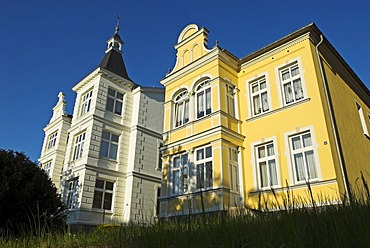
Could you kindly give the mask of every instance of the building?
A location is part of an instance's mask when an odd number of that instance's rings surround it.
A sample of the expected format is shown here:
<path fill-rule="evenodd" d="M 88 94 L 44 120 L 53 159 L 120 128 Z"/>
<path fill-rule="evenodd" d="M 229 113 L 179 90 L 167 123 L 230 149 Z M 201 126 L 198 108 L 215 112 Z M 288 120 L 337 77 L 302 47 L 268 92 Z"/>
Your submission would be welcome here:
<path fill-rule="evenodd" d="M 268 208 L 275 209 L 279 206 L 307 204 L 324 204 L 328 201 L 334 202 L 352 199 L 352 195 L 364 193 L 362 179 L 370 180 L 370 92 L 314 23 L 302 28 L 243 58 L 239 58 L 217 45 L 209 47 L 207 43 L 208 30 L 192 23 L 182 30 L 174 47 L 177 51 L 175 67 L 160 81 L 165 87 L 164 120 L 164 145 L 161 150 L 163 163 L 162 192 L 160 200 L 160 215 L 164 217 L 205 212 L 226 211 L 236 207 L 248 207 L 261 210 Z"/>
<path fill-rule="evenodd" d="M 63 93 L 59 93 L 59 100 L 53 110 L 53 115 L 49 123 L 45 128 L 45 137 L 41 154 L 39 161 L 57 187 L 59 187 L 62 197 L 69 211 L 69 217 L 68 221 L 70 225 L 95 225 L 103 223 L 114 223 L 148 221 L 156 217 L 157 209 L 157 196 L 160 192 L 161 172 L 161 166 L 158 148 L 162 144 L 164 88 L 143 87 L 132 81 L 128 75 L 122 56 L 122 48 L 123 42 L 119 35 L 117 26 L 114 34 L 107 42 L 108 46 L 104 56 L 98 67 L 74 86 L 73 90 L 77 95 L 72 116 L 65 114 L 65 102 Z"/>

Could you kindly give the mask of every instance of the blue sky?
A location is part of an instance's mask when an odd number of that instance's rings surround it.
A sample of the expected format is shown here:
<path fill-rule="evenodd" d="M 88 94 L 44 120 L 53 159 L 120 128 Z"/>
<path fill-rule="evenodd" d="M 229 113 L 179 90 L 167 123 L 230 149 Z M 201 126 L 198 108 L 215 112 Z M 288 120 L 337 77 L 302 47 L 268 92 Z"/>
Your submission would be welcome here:
<path fill-rule="evenodd" d="M 370 88 L 370 5 L 369 1 L 324 1 L 303 1 L 289 0 L 285 1 L 205 0 L 170 1 L 128 0 L 114 1 L 51 0 L 47 1 L 3 1 L 0 11 L 0 148 L 24 151 L 34 162 L 39 157 L 44 136 L 43 129 L 51 119 L 52 107 L 56 104 L 58 92 L 66 92 L 67 109 L 71 115 L 76 94 L 70 89 L 85 76 L 97 67 L 103 56 L 106 48 L 105 41 L 113 35 L 117 13 L 121 16 L 120 34 L 125 43 L 123 49 L 123 55 L 129 75 L 136 83 L 146 86 L 160 86 L 159 80 L 163 78 L 169 67 L 173 68 L 175 61 L 175 51 L 173 47 L 182 29 L 191 22 L 209 29 L 209 45 L 213 46 L 218 39 L 220 45 L 239 57 L 243 57 L 314 21 L 329 40 L 366 85 Z"/>

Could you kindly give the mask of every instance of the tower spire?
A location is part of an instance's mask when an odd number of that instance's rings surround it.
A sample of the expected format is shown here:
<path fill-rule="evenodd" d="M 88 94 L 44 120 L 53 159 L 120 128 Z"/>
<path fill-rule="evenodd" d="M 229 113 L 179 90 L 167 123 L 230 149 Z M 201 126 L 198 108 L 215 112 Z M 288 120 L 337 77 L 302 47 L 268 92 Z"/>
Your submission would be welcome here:
<path fill-rule="evenodd" d="M 120 19 L 120 15 L 118 13 L 117 16 L 117 23 L 115 29 L 115 34 L 118 34 L 119 28 Z"/>

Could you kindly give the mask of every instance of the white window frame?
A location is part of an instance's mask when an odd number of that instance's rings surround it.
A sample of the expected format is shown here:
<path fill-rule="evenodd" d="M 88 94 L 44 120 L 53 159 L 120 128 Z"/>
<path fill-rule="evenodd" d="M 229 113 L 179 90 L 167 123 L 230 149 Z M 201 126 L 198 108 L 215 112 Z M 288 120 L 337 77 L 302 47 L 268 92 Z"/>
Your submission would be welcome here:
<path fill-rule="evenodd" d="M 118 91 L 112 88 L 108 87 L 106 104 L 106 108 L 104 108 L 108 111 L 121 116 L 123 115 L 124 104 L 124 100 L 125 94 Z M 110 101 L 112 101 L 112 109 L 110 109 L 108 103 Z M 121 107 L 119 107 L 120 104 Z M 121 96 L 122 94 L 122 98 Z M 118 105 L 118 109 L 117 108 Z"/>
<path fill-rule="evenodd" d="M 113 209 L 115 184 L 115 182 L 99 178 L 96 178 L 94 193 L 92 205 L 93 210 L 94 209 L 106 210 L 110 211 Z M 106 198 L 109 193 L 111 196 L 110 204 L 110 208 L 105 208 Z M 101 192 L 101 196 L 102 198 L 97 200 L 96 198 L 97 196 L 97 192 Z M 101 188 L 97 186 L 98 182 L 98 181 L 103 182 L 103 187 Z M 107 189 L 107 183 L 112 184 L 112 189 Z M 94 206 L 95 203 L 99 203 L 94 201 L 100 201 L 100 207 L 98 207 Z"/>
<path fill-rule="evenodd" d="M 369 134 L 365 119 L 364 114 L 362 108 L 362 106 L 357 102 L 356 101 L 356 105 L 358 113 L 360 120 L 361 125 L 363 133 L 366 137 L 370 137 Z M 369 120 L 370 122 L 370 118 L 369 116 Z"/>
<path fill-rule="evenodd" d="M 252 117 L 257 116 L 270 111 L 271 109 L 271 103 L 269 89 L 270 88 L 267 77 L 265 74 L 264 74 L 253 80 L 249 81 L 249 90 L 250 100 L 249 98 L 251 115 Z M 256 110 L 256 108 L 254 98 L 258 98 L 259 110 L 258 114 L 255 110 Z M 267 105 L 267 109 L 263 108 L 266 107 L 263 103 L 263 95 L 267 96 L 266 97 L 265 100 L 267 100 Z M 253 92 L 253 90 L 257 84 L 258 91 Z M 261 88 L 263 84 L 265 84 L 265 88 Z"/>
<path fill-rule="evenodd" d="M 282 106 L 287 106 L 304 100 L 307 98 L 307 94 L 305 84 L 304 75 L 304 71 L 302 67 L 300 58 L 296 58 L 287 62 L 286 64 L 278 66 L 277 69 L 277 75 L 279 79 L 279 83 L 281 96 Z M 287 99 L 287 95 L 285 94 L 285 90 L 284 86 L 289 84 L 290 86 L 292 100 Z M 297 82 L 298 78 L 300 81 L 301 86 L 300 93 L 294 90 L 294 82 Z M 287 79 L 283 79 L 283 74 L 287 69 L 289 72 L 289 78 Z M 295 75 L 292 76 L 292 71 L 295 67 L 298 68 L 299 73 Z"/>
<path fill-rule="evenodd" d="M 304 184 L 308 182 L 312 182 L 317 181 L 321 178 L 319 162 L 316 148 L 317 146 L 315 142 L 314 133 L 312 129 L 302 129 L 302 131 L 291 133 L 287 135 L 287 139 L 288 143 L 290 161 L 292 169 L 294 182 L 297 184 Z M 313 152 L 312 156 L 314 164 L 315 177 L 309 178 L 308 173 L 309 173 L 306 158 L 304 155 L 309 152 Z M 300 180 L 297 175 L 298 171 L 297 170 L 297 165 L 295 162 L 295 155 L 302 154 L 303 168 L 304 178 Z M 303 141 L 303 136 L 308 135 L 306 134 L 310 134 L 311 141 L 311 145 L 307 146 L 304 146 Z M 293 139 L 299 136 L 299 142 L 301 147 L 294 150 Z"/>
<path fill-rule="evenodd" d="M 211 145 L 210 145 L 195 149 L 195 153 L 194 151 L 195 157 L 195 185 L 196 191 L 201 191 L 199 190 L 213 188 L 213 180 L 214 176 L 213 174 L 214 170 L 213 165 L 214 164 L 213 159 L 213 149 Z M 198 152 L 203 151 L 203 158 L 198 158 L 198 153 Z M 210 150 L 210 156 L 206 154 L 208 150 L 208 153 Z M 206 165 L 211 166 L 211 168 L 207 167 L 208 166 Z"/>
<path fill-rule="evenodd" d="M 238 153 L 237 149 L 233 148 L 230 148 L 228 149 L 229 153 L 229 183 L 230 191 L 233 192 L 239 192 L 239 178 Z"/>
<path fill-rule="evenodd" d="M 235 86 L 234 86 L 230 84 L 226 84 L 226 94 L 227 110 L 229 115 L 235 118 L 235 96 L 234 98 L 235 92 Z"/>
<path fill-rule="evenodd" d="M 196 87 L 195 93 L 196 103 L 196 119 L 199 119 L 204 117 L 212 113 L 212 97 L 211 80 L 209 79 L 203 79 Z M 201 107 L 203 111 L 199 111 Z"/>
<path fill-rule="evenodd" d="M 115 160 L 117 160 L 119 148 L 119 140 L 120 136 L 118 135 L 105 130 L 103 130 L 101 139 L 99 155 L 100 157 Z M 103 153 L 103 144 L 107 144 L 106 150 L 106 154 Z M 114 150 L 115 148 L 115 152 L 114 154 Z"/>
<path fill-rule="evenodd" d="M 184 125 L 189 122 L 190 118 L 189 119 L 190 106 L 190 102 L 189 95 L 187 90 L 184 90 L 176 95 L 174 102 L 174 128 L 179 127 Z"/>
<path fill-rule="evenodd" d="M 42 164 L 42 166 L 47 176 L 50 177 L 51 168 L 52 166 L 52 160 L 50 160 Z"/>
<path fill-rule="evenodd" d="M 82 116 L 84 114 L 89 112 L 91 108 L 92 100 L 93 89 L 91 89 L 86 92 L 86 93 L 82 95 L 81 100 L 81 107 L 80 116 Z"/>
<path fill-rule="evenodd" d="M 54 148 L 56 144 L 58 133 L 58 131 L 56 131 L 54 132 L 48 136 L 47 149 L 48 150 Z"/>
<path fill-rule="evenodd" d="M 76 160 L 82 157 L 83 153 L 84 143 L 84 141 L 86 137 L 86 131 L 84 131 L 75 136 L 74 143 L 73 156 L 72 160 Z"/>
<path fill-rule="evenodd" d="M 188 192 L 189 188 L 190 173 L 189 158 L 189 154 L 187 153 L 183 153 L 178 155 L 177 155 L 172 158 L 171 167 L 171 189 L 170 194 L 173 195 L 180 195 L 185 193 Z M 176 161 L 179 161 L 178 165 L 176 165 Z"/>
<path fill-rule="evenodd" d="M 254 158 L 256 171 L 257 181 L 257 188 L 263 190 L 267 190 L 272 188 L 276 188 L 280 186 L 280 171 L 278 161 L 277 149 L 275 140 L 268 140 L 254 145 Z M 263 183 L 261 167 L 262 164 L 265 164 L 266 168 L 267 185 Z M 275 181 L 273 185 L 272 178 L 272 174 L 271 176 L 272 169 L 269 162 L 273 161 L 275 165 Z M 264 148 L 265 153 L 264 157 L 259 157 L 260 153 L 259 154 L 260 148 Z M 273 154 L 270 154 L 268 147 L 272 145 Z"/>

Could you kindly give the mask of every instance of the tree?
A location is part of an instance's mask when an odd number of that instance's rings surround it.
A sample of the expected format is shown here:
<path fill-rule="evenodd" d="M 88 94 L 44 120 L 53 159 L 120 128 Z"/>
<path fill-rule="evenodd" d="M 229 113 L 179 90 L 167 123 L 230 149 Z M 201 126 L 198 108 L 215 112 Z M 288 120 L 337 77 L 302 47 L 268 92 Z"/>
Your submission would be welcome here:
<path fill-rule="evenodd" d="M 0 149 L 0 230 L 9 232 L 13 234 L 18 234 L 22 232 L 37 231 L 41 227 L 55 228 L 64 226 L 65 222 L 64 206 L 60 200 L 60 196 L 57 194 L 57 190 L 43 170 L 34 162 L 31 161 L 24 153 Z"/>

